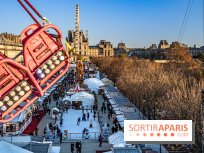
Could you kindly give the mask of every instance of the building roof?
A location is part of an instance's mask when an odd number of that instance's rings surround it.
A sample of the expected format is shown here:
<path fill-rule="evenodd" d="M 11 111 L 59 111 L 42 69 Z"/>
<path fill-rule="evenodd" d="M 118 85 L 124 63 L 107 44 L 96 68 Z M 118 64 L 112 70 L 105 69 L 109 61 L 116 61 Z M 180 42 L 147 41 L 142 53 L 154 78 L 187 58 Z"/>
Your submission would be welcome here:
<path fill-rule="evenodd" d="M 31 143 L 33 144 L 29 144 L 24 147 L 25 149 L 33 152 L 34 153 L 48 153 L 49 149 L 50 143 L 41 144 L 37 143 Z"/>
<path fill-rule="evenodd" d="M 113 147 L 114 153 L 137 153 L 138 151 L 138 149 L 133 147 Z"/>
<path fill-rule="evenodd" d="M 5 153 L 34 153 L 30 151 L 29 151 L 17 146 L 4 141 L 0 141 L 0 152 Z"/>
<path fill-rule="evenodd" d="M 99 46 L 89 46 L 89 48 L 99 48 Z"/>

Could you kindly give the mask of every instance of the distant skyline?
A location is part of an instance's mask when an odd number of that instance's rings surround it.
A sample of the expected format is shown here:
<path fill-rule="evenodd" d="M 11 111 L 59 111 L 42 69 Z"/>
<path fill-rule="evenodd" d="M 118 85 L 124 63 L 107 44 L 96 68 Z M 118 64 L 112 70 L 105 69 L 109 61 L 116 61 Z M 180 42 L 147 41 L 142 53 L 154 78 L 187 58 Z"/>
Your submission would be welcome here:
<path fill-rule="evenodd" d="M 41 14 L 43 16 L 47 17 L 51 23 L 57 26 L 62 32 L 64 40 L 68 35 L 68 30 L 75 30 L 75 11 L 76 5 L 79 5 L 80 29 L 85 33 L 87 29 L 89 32 L 89 44 L 94 45 L 98 44 L 100 40 L 110 41 L 115 48 L 122 39 L 128 48 L 139 48 L 148 47 L 152 44 L 159 44 L 160 40 L 166 40 L 170 45 L 173 41 L 177 41 L 186 10 L 189 0 L 100 0 L 102 1 L 94 0 L 90 0 L 86 1 L 82 0 L 42 0 L 44 1 L 36 0 L 28 0 Z M 6 32 L 18 35 L 28 26 L 34 22 L 31 18 L 16 0 L 1 1 L 0 18 L 0 33 Z M 190 46 L 197 44 L 199 47 L 204 46 L 203 41 L 203 0 L 193 0 L 192 8 L 188 20 L 183 37 L 182 42 Z M 37 20 L 41 22 L 41 20 L 36 16 Z"/>

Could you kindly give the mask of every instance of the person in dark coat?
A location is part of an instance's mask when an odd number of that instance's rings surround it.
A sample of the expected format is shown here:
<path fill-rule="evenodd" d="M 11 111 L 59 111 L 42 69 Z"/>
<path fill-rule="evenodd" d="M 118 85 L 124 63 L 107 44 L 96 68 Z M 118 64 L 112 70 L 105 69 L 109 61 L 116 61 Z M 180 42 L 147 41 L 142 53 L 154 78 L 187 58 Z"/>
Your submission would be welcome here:
<path fill-rule="evenodd" d="M 35 135 L 38 136 L 38 130 L 40 130 L 36 127 L 35 131 Z"/>
<path fill-rule="evenodd" d="M 60 133 L 60 144 L 62 141 L 62 133 Z"/>
<path fill-rule="evenodd" d="M 76 150 L 78 150 L 79 142 L 79 140 L 77 140 L 76 145 Z"/>
<path fill-rule="evenodd" d="M 71 146 L 71 152 L 73 153 L 74 149 L 74 143 L 72 141 Z"/>
<path fill-rule="evenodd" d="M 104 106 L 104 113 L 106 113 L 106 106 Z"/>
<path fill-rule="evenodd" d="M 114 125 L 111 130 L 112 130 L 112 134 L 114 134 L 115 130 L 115 129 Z"/>
<path fill-rule="evenodd" d="M 101 108 L 101 112 L 103 113 L 103 105 Z"/>

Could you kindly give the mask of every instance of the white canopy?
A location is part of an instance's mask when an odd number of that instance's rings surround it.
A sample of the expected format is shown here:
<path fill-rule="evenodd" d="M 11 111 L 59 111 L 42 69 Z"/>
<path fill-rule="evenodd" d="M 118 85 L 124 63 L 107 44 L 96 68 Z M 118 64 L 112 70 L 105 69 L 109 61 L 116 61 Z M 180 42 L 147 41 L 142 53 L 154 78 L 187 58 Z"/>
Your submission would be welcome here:
<path fill-rule="evenodd" d="M 98 92 L 98 88 L 99 90 L 100 86 L 104 86 L 104 84 L 101 80 L 94 78 L 88 78 L 90 79 L 86 79 L 84 82 L 84 84 L 88 85 L 88 88 L 92 91 L 90 92 L 95 91 L 97 94 Z"/>
<path fill-rule="evenodd" d="M 112 81 L 107 78 L 104 78 L 100 80 L 106 85 L 110 85 L 113 86 L 114 84 Z"/>
<path fill-rule="evenodd" d="M 121 131 L 119 131 L 115 133 L 108 137 L 109 144 L 113 144 L 114 145 L 120 143 L 118 144 L 126 145 L 126 142 L 124 140 L 124 133 Z"/>
<path fill-rule="evenodd" d="M 73 101 L 82 101 L 82 104 L 85 108 L 86 106 L 91 107 L 93 104 L 94 106 L 94 100 L 95 100 L 93 95 L 85 92 L 81 92 L 74 94 L 75 95 L 67 96 L 62 100 L 65 101 L 63 100 L 68 100 L 72 102 Z"/>

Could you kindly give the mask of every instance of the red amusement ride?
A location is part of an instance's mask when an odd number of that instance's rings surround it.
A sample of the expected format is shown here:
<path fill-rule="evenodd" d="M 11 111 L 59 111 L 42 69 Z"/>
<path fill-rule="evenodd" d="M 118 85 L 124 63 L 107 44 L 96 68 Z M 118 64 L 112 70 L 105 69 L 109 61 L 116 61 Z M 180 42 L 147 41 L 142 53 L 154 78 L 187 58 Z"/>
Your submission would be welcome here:
<path fill-rule="evenodd" d="M 18 63 L 12 59 L 8 58 L 1 53 L 0 54 L 0 123 L 4 123 L 8 122 L 12 120 L 39 97 L 43 96 L 44 92 L 47 90 L 66 73 L 69 67 L 69 57 L 64 48 L 61 42 L 62 34 L 60 30 L 55 26 L 51 24 L 46 18 L 42 17 L 39 13 L 28 1 L 29 0 L 24 0 L 42 20 L 43 24 L 42 26 L 20 0 L 18 1 L 32 18 L 36 23 L 29 26 L 22 32 L 20 37 L 23 45 L 23 49 L 24 65 Z M 55 30 L 58 34 L 57 35 L 49 34 L 45 31 L 49 29 Z M 20 105 L 22 102 L 26 102 L 26 104 L 22 106 Z M 28 97 L 33 93 L 32 99 Z M 45 86 L 42 89 L 42 85 Z M 7 116 L 5 120 L 6 114 Z"/>

